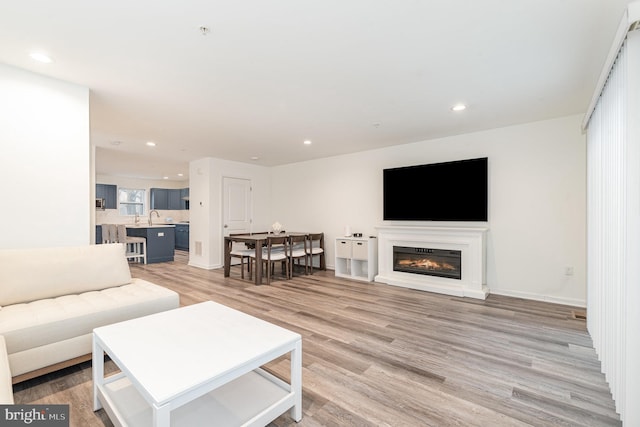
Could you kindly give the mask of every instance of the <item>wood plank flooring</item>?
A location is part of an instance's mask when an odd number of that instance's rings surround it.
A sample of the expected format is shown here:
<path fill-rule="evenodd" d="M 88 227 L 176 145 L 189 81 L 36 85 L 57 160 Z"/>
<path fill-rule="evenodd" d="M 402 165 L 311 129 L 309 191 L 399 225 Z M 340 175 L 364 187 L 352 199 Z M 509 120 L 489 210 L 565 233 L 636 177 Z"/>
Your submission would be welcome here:
<path fill-rule="evenodd" d="M 231 278 L 224 278 L 221 270 L 204 270 L 187 266 L 185 254 L 180 252 L 173 263 L 131 265 L 132 274 L 180 292 L 182 305 L 213 300 L 300 333 L 303 337 L 303 417 L 300 426 L 621 426 L 620 421 L 583 320 L 572 318 L 573 307 L 492 295 L 484 301 L 446 296 L 384 285 L 337 279 L 332 271 L 318 272 L 311 276 L 298 275 L 290 280 L 276 280 L 269 286 L 256 286 L 240 277 L 239 267 L 232 267 Z M 93 413 L 90 362 L 14 385 L 16 403 L 71 403 L 71 426 L 112 426 L 103 410 Z M 267 365 L 267 369 L 284 379 L 289 379 L 289 360 L 282 358 Z M 296 425 L 287 412 L 272 423 L 274 427 Z M 116 369 L 110 361 L 106 368 Z"/>

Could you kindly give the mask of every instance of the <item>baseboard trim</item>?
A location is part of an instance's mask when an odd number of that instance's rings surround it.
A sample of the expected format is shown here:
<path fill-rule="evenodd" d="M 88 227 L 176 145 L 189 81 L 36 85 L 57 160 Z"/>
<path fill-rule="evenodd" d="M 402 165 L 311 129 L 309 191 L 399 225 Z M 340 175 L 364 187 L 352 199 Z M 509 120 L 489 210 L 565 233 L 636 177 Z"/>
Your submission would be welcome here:
<path fill-rule="evenodd" d="M 490 288 L 490 292 L 493 294 L 501 295 L 533 300 L 547 302 L 575 307 L 586 308 L 586 300 L 583 300 L 571 298 L 565 298 L 524 292 L 508 290 L 505 290 Z"/>
<path fill-rule="evenodd" d="M 214 265 L 201 264 L 197 263 L 190 260 L 187 265 L 194 267 L 203 269 L 210 270 L 221 268 L 224 267 L 220 264 L 212 264 Z"/>

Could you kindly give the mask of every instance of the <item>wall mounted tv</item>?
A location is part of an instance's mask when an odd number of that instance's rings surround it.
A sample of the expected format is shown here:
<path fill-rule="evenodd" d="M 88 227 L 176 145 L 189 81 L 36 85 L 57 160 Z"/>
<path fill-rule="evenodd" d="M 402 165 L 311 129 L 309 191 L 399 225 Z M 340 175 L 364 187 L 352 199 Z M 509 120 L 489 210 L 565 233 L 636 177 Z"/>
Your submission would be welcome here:
<path fill-rule="evenodd" d="M 488 221 L 488 158 L 481 158 L 387 169 L 383 169 L 383 219 L 403 221 Z"/>

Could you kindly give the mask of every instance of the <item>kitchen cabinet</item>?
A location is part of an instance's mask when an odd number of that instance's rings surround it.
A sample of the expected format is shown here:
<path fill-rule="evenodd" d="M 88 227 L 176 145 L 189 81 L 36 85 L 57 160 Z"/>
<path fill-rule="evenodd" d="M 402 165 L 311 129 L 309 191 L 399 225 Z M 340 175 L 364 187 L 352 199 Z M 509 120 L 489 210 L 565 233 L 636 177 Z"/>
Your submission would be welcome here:
<path fill-rule="evenodd" d="M 183 197 L 188 197 L 188 189 L 176 189 L 150 188 L 150 201 L 151 209 L 162 210 L 183 210 L 187 209 L 187 206 Z M 184 196 L 184 190 L 186 190 L 186 196 Z"/>
<path fill-rule="evenodd" d="M 181 195 L 181 190 L 179 189 L 169 189 L 168 192 L 168 209 L 171 210 L 182 210 Z"/>
<path fill-rule="evenodd" d="M 150 188 L 150 201 L 151 209 L 162 210 L 168 210 L 168 189 L 154 188 Z"/>
<path fill-rule="evenodd" d="M 127 227 L 127 236 L 146 237 L 147 261 L 148 264 L 161 262 L 174 261 L 175 239 L 175 226 L 170 225 L 168 226 L 153 226 L 147 227 L 141 226 Z"/>
<path fill-rule="evenodd" d="M 189 249 L 189 224 L 175 224 L 175 249 L 185 250 L 188 251 Z"/>
<path fill-rule="evenodd" d="M 375 237 L 357 238 L 353 237 L 336 238 L 335 255 L 335 276 L 371 282 L 377 273 L 377 241 Z"/>
<path fill-rule="evenodd" d="M 102 229 L 101 225 L 97 225 L 96 228 L 96 236 L 95 243 L 97 244 L 101 244 L 102 242 Z"/>
<path fill-rule="evenodd" d="M 117 186 L 109 184 L 96 184 L 96 198 L 100 198 L 105 200 L 105 209 L 117 209 Z"/>

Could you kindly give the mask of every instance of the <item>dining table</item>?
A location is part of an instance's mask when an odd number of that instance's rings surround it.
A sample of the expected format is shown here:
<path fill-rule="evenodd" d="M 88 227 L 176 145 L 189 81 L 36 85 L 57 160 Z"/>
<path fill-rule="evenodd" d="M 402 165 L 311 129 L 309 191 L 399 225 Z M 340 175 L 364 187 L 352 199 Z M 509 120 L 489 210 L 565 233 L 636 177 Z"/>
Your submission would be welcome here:
<path fill-rule="evenodd" d="M 255 259 L 256 263 L 254 283 L 259 286 L 262 282 L 262 247 L 266 244 L 269 237 L 286 237 L 294 235 L 307 235 L 310 233 L 302 232 L 286 232 L 285 231 L 278 233 L 269 232 L 267 233 L 258 233 L 236 234 L 224 237 L 224 277 L 230 277 L 231 258 L 231 254 L 233 243 L 237 242 L 246 244 L 249 247 L 255 247 Z"/>

